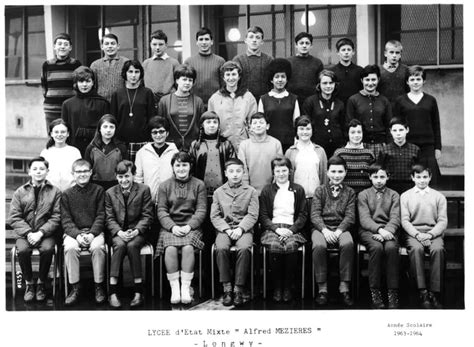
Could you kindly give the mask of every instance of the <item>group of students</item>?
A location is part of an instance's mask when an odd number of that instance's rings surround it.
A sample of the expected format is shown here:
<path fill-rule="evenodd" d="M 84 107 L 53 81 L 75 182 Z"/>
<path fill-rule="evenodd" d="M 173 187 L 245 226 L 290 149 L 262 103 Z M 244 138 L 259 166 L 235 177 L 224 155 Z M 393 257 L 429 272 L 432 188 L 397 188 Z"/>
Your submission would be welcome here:
<path fill-rule="evenodd" d="M 149 236 L 157 231 L 156 255 L 164 257 L 173 303 L 191 303 L 190 287 L 194 270 L 194 251 L 215 244 L 224 305 L 242 305 L 248 298 L 245 290 L 255 229 L 262 245 L 269 249 L 275 301 L 291 301 L 297 249 L 311 239 L 316 282 L 320 291 L 315 301 L 322 306 L 328 302 L 326 251 L 328 247 L 340 247 L 340 291 L 343 303 L 350 307 L 353 303 L 349 293 L 357 225 L 361 241 L 370 252 L 369 279 L 373 308 L 385 308 L 381 292 L 382 263 L 387 265 L 388 308 L 398 308 L 398 252 L 401 220 L 423 307 L 439 307 L 440 271 L 443 261 L 442 233 L 446 226 L 446 199 L 426 184 L 436 181 L 441 147 L 439 116 L 436 100 L 422 91 L 426 73 L 420 66 L 407 67 L 401 63 L 401 43 L 389 40 L 385 48 L 386 61 L 382 68 L 372 64 L 363 68 L 352 63 L 354 44 L 347 37 L 336 42 L 340 63 L 326 70 L 320 60 L 310 54 L 313 36 L 302 32 L 295 37 L 296 57 L 273 59 L 261 51 L 263 32 L 260 27 L 250 27 L 246 37 L 247 52 L 227 62 L 212 52 L 212 32 L 204 27 L 195 34 L 199 53 L 181 65 L 166 54 L 167 37 L 160 29 L 149 37 L 153 56 L 142 63 L 118 56 L 118 37 L 108 32 L 101 41 L 104 57 L 85 67 L 69 55 L 72 48 L 69 34 L 58 34 L 54 42 L 56 57 L 44 63 L 42 81 L 45 98 L 45 110 L 50 138 L 40 157 L 33 159 L 28 167 L 31 180 L 15 192 L 8 221 L 18 234 L 17 249 L 26 282 L 25 301 L 44 299 L 44 286 L 55 242 L 63 243 L 71 291 L 64 303 L 72 306 L 79 298 L 79 257 L 81 248 L 91 250 L 96 287 L 95 298 L 98 304 L 107 300 L 103 282 L 109 280 L 108 302 L 113 308 L 122 306 L 116 290 L 122 258 L 129 256 L 135 285 L 131 308 L 143 304 L 143 295 L 140 250 Z M 422 261 L 424 247 L 430 247 L 432 260 L 431 286 L 425 284 Z M 30 254 L 35 246 L 41 253 L 39 278 L 36 287 L 32 278 Z M 105 241 L 113 247 L 110 279 L 104 279 Z M 236 271 L 231 271 L 229 249 L 234 243 L 237 248 Z"/>

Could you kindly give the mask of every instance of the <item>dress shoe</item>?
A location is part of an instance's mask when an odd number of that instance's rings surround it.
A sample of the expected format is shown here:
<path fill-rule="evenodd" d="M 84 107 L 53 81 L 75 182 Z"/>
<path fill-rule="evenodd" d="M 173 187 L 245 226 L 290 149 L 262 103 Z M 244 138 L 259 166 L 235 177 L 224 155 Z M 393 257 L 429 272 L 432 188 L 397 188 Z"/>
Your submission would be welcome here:
<path fill-rule="evenodd" d="M 324 291 L 323 292 L 319 292 L 315 300 L 318 305 L 321 306 L 327 305 L 328 301 L 328 293 Z"/>
<path fill-rule="evenodd" d="M 105 293 L 102 285 L 100 284 L 96 284 L 95 287 L 95 301 L 97 304 L 101 304 L 105 302 L 106 298 L 106 294 Z"/>
<path fill-rule="evenodd" d="M 273 300 L 278 303 L 282 301 L 282 292 L 280 288 L 276 288 L 273 293 Z"/>
<path fill-rule="evenodd" d="M 399 307 L 399 296 L 398 289 L 388 289 L 388 308 L 391 309 L 398 309 Z"/>
<path fill-rule="evenodd" d="M 114 308 L 120 308 L 122 306 L 121 303 L 116 294 L 111 294 L 109 297 L 109 305 Z"/>
<path fill-rule="evenodd" d="M 353 306 L 353 301 L 350 296 L 349 292 L 342 292 L 341 295 L 341 299 L 344 305 L 348 307 Z"/>
<path fill-rule="evenodd" d="M 34 300 L 36 295 L 35 290 L 35 285 L 33 284 L 26 284 L 26 287 L 24 295 L 24 299 L 25 303 L 29 303 L 33 301 Z"/>
<path fill-rule="evenodd" d="M 370 289 L 371 297 L 371 308 L 374 309 L 384 309 L 385 307 L 385 305 L 382 298 L 382 294 L 380 290 L 381 289 L 372 288 Z"/>
<path fill-rule="evenodd" d="M 36 300 L 40 302 L 45 300 L 46 299 L 46 295 L 44 285 L 43 283 L 39 283 L 37 284 L 36 293 Z"/>
<path fill-rule="evenodd" d="M 224 293 L 223 300 L 223 305 L 226 306 L 231 306 L 233 303 L 232 292 L 230 291 L 228 291 Z"/>
<path fill-rule="evenodd" d="M 429 297 L 432 307 L 432 308 L 437 309 L 442 309 L 443 307 L 438 298 L 438 295 L 430 291 L 429 293 Z"/>
<path fill-rule="evenodd" d="M 131 302 L 130 305 L 130 307 L 137 307 L 143 305 L 144 300 L 143 299 L 143 295 L 140 293 L 135 293 L 134 297 Z"/>
<path fill-rule="evenodd" d="M 234 293 L 234 305 L 238 307 L 239 306 L 243 305 L 244 301 L 243 297 L 242 292 L 239 291 Z"/>
<path fill-rule="evenodd" d="M 420 290 L 419 295 L 420 302 L 420 306 L 424 309 L 431 309 L 432 307 L 429 294 L 427 290 Z"/>
<path fill-rule="evenodd" d="M 75 305 L 73 304 L 77 303 L 79 296 L 79 288 L 78 284 L 74 284 L 72 285 L 72 289 L 69 293 L 65 300 L 65 305 L 70 306 Z"/>
<path fill-rule="evenodd" d="M 283 292 L 283 301 L 286 302 L 290 302 L 292 299 L 292 293 L 290 289 L 289 288 L 285 288 Z"/>

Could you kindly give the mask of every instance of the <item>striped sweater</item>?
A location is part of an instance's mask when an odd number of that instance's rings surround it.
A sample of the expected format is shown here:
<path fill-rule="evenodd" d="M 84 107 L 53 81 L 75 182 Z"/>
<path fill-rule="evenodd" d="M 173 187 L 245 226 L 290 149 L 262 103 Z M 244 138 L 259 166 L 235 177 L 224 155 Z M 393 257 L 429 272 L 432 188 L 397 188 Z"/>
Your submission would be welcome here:
<path fill-rule="evenodd" d="M 43 90 L 44 102 L 43 107 L 45 112 L 52 113 L 57 113 L 59 119 L 61 112 L 62 103 L 67 99 L 74 96 L 75 94 L 73 90 L 73 79 L 72 77 L 73 71 L 81 65 L 80 61 L 69 56 L 66 60 L 60 60 L 56 58 L 44 62 L 42 67 L 41 84 Z"/>
<path fill-rule="evenodd" d="M 347 166 L 347 174 L 344 180 L 344 183 L 353 188 L 357 193 L 371 186 L 371 182 L 367 170 L 370 165 L 375 162 L 375 156 L 373 151 L 365 148 L 360 149 L 348 148 L 344 147 L 336 150 L 333 154 L 345 159 Z"/>

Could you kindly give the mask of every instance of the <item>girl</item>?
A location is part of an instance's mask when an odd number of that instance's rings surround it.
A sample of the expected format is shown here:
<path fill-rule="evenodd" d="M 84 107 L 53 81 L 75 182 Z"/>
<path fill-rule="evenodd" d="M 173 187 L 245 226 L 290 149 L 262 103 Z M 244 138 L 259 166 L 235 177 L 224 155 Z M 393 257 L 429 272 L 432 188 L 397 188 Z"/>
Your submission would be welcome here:
<path fill-rule="evenodd" d="M 344 180 L 344 182 L 358 193 L 363 190 L 371 186 L 371 182 L 368 173 L 368 169 L 371 164 L 375 162 L 375 153 L 370 149 L 366 148 L 364 143 L 362 143 L 363 137 L 363 127 L 361 122 L 356 119 L 352 119 L 349 123 L 348 128 L 349 126 L 348 134 L 349 140 L 346 146 L 335 151 L 334 156 L 339 156 L 345 160 L 347 167 L 347 174 Z"/>
<path fill-rule="evenodd" d="M 315 189 L 326 182 L 327 158 L 325 151 L 321 146 L 314 144 L 311 140 L 313 133 L 311 121 L 308 116 L 300 116 L 295 121 L 295 130 L 297 142 L 293 145 L 285 152 L 285 156 L 290 160 L 293 168 L 292 177 L 294 182 L 300 185 L 304 188 L 307 199 L 312 199 Z M 307 202 L 311 205 L 311 200 Z"/>
<path fill-rule="evenodd" d="M 150 89 L 143 86 L 142 81 L 144 77 L 144 71 L 140 62 L 136 60 L 130 60 L 125 62 L 122 70 L 122 77 L 125 81 L 125 86 L 113 93 L 111 103 L 111 114 L 117 118 L 118 125 L 116 131 L 117 138 L 126 144 L 127 148 L 127 158 L 134 163 L 136 152 L 149 141 L 149 134 L 146 128 L 149 119 L 156 114 L 153 93 Z"/>
<path fill-rule="evenodd" d="M 299 106 L 296 95 L 288 92 L 286 86 L 291 77 L 292 72 L 290 62 L 283 58 L 276 58 L 267 66 L 267 74 L 269 81 L 273 86 L 272 90 L 261 97 L 258 106 L 258 112 L 265 113 L 269 121 L 270 127 L 268 134 L 278 139 L 281 142 L 284 153 L 294 142 L 293 134 L 289 130 L 293 128 L 293 122 L 300 114 Z"/>
<path fill-rule="evenodd" d="M 345 142 L 344 134 L 345 124 L 345 112 L 344 103 L 335 96 L 337 93 L 339 82 L 335 73 L 325 69 L 319 75 L 319 81 L 316 87 L 316 94 L 311 96 L 306 99 L 303 105 L 303 114 L 308 115 L 312 122 L 313 130 L 313 134 L 311 140 L 315 143 L 323 147 L 326 153 L 327 157 L 331 157 L 336 149 L 343 146 Z"/>
<path fill-rule="evenodd" d="M 282 301 L 289 302 L 292 298 L 291 287 L 293 287 L 295 270 L 297 266 L 297 249 L 306 242 L 303 232 L 307 217 L 307 209 L 304 189 L 299 185 L 289 181 L 290 173 L 292 166 L 289 158 L 278 156 L 272 160 L 271 165 L 275 182 L 264 187 L 260 196 L 260 207 L 259 220 L 261 224 L 263 233 L 261 239 L 262 246 L 269 248 L 270 258 L 270 270 L 272 274 L 274 287 L 273 296 L 274 301 L 278 302 Z"/>
<path fill-rule="evenodd" d="M 109 102 L 97 93 L 94 82 L 96 77 L 90 68 L 83 66 L 79 66 L 73 73 L 73 85 L 76 95 L 63 102 L 61 118 L 70 125 L 71 129 L 70 140 L 72 145 L 78 148 L 83 156 L 86 148 L 93 138 L 99 118 L 103 115 L 109 113 Z"/>
<path fill-rule="evenodd" d="M 173 155 L 171 162 L 174 176 L 161 184 L 158 191 L 157 215 L 161 226 L 156 255 L 164 255 L 166 269 L 172 292 L 170 302 L 175 305 L 180 302 L 184 304 L 191 304 L 190 286 L 194 273 L 194 265 L 195 259 L 194 250 L 203 248 L 201 225 L 206 216 L 206 192 L 204 182 L 191 176 L 193 159 L 187 152 L 180 152 Z M 181 247 L 181 267 L 178 261 L 178 251 Z M 179 280 L 181 276 L 181 288 Z"/>
<path fill-rule="evenodd" d="M 70 128 L 64 120 L 60 119 L 56 119 L 50 123 L 49 130 L 50 137 L 46 145 L 46 149 L 43 149 L 40 155 L 46 159 L 49 163 L 49 170 L 46 179 L 62 191 L 63 191 L 72 186 L 74 181 L 72 173 L 72 165 L 74 161 L 81 158 L 81 155 L 78 149 L 68 144 L 68 139 L 70 132 Z"/>
<path fill-rule="evenodd" d="M 380 68 L 376 65 L 367 65 L 363 70 L 361 74 L 361 81 L 364 89 L 349 98 L 347 103 L 346 118 L 346 123 L 349 123 L 354 118 L 360 120 L 366 131 L 365 140 L 367 148 L 372 150 L 377 157 L 383 145 L 389 140 L 390 135 L 388 131 L 390 119 L 392 118 L 392 111 L 390 103 L 388 99 L 377 91 L 377 87 L 380 79 Z"/>
<path fill-rule="evenodd" d="M 174 77 L 176 88 L 176 92 L 166 95 L 160 99 L 158 106 L 158 115 L 167 118 L 170 124 L 170 140 L 174 142 L 179 150 L 188 151 L 192 140 L 197 138 L 199 131 L 199 120 L 205 108 L 201 98 L 192 94 L 191 90 L 196 79 L 196 70 L 192 67 L 188 65 L 180 65 L 175 68 Z"/>
<path fill-rule="evenodd" d="M 126 157 L 126 148 L 124 144 L 116 140 L 115 135 L 117 124 L 115 117 L 110 114 L 105 114 L 100 119 L 97 125 L 95 135 L 93 139 L 86 149 L 84 158 L 91 163 L 93 172 L 92 181 L 93 182 L 102 186 L 106 190 L 117 184 L 115 173 L 115 169 L 118 163 Z"/>
<path fill-rule="evenodd" d="M 420 148 L 419 158 L 421 163 L 430 168 L 432 172 L 432 177 L 431 184 L 435 186 L 440 177 L 440 172 L 438 162 L 441 157 L 441 133 L 438 107 L 436 99 L 422 90 L 426 79 L 426 73 L 422 67 L 417 65 L 409 67 L 406 82 L 410 88 L 410 92 L 397 98 L 395 104 L 395 115 L 402 117 L 407 121 L 409 132 L 407 136 L 407 141 L 416 145 Z"/>
<path fill-rule="evenodd" d="M 216 112 L 220 119 L 220 126 L 221 134 L 229 140 L 233 145 L 237 153 L 241 142 L 249 137 L 248 132 L 248 123 L 251 115 L 257 112 L 257 103 L 254 96 L 245 88 L 241 87 L 240 81 L 242 76 L 242 69 L 239 63 L 232 61 L 228 61 L 221 66 L 220 73 L 226 85 L 210 97 L 208 104 L 208 110 Z"/>

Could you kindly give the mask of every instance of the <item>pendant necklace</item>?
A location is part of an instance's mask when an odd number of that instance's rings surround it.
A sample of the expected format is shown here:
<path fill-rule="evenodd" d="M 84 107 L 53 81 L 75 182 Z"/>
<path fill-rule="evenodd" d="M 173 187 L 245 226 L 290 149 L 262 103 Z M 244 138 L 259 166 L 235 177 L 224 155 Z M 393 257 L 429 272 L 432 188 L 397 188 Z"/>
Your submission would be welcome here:
<path fill-rule="evenodd" d="M 129 112 L 129 117 L 133 117 L 133 107 L 135 100 L 138 88 L 135 88 L 134 96 L 132 101 L 130 101 L 129 89 L 127 88 L 126 87 L 127 93 L 127 95 L 129 104 L 130 114 Z"/>

